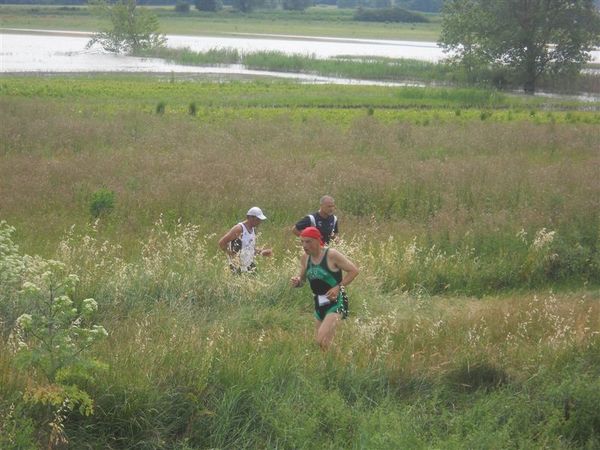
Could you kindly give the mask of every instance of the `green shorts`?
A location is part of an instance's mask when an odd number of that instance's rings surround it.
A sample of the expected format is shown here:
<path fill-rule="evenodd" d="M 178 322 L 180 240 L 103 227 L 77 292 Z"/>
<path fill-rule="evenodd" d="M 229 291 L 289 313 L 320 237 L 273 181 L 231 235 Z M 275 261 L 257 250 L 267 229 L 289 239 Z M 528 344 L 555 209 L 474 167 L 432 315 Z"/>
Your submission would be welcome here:
<path fill-rule="evenodd" d="M 318 304 L 317 296 L 315 294 L 315 311 L 314 315 L 317 320 L 323 321 L 328 314 L 333 313 L 338 313 L 342 315 L 342 319 L 347 319 L 349 312 L 349 306 L 348 297 L 345 291 L 341 291 L 336 301 L 328 304 L 322 305 Z"/>

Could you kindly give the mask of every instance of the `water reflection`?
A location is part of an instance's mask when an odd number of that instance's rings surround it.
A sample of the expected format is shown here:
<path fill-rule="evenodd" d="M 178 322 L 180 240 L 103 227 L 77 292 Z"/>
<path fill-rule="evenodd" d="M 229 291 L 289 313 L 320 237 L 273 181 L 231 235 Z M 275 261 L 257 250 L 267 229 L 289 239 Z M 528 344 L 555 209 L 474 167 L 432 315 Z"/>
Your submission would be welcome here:
<path fill-rule="evenodd" d="M 143 72 L 164 73 L 222 75 L 266 76 L 291 79 L 314 83 L 359 84 L 366 85 L 422 85 L 418 83 L 389 83 L 373 81 L 341 79 L 305 74 L 285 73 L 253 70 L 249 70 L 240 65 L 232 65 L 220 67 L 203 67 L 174 64 L 155 58 L 143 58 L 121 55 L 109 54 L 97 48 L 84 49 L 90 37 L 69 33 L 69 35 L 45 34 L 0 34 L 0 73 L 36 73 L 125 72 L 139 73 Z M 209 50 L 214 41 L 210 39 L 202 43 Z M 187 45 L 191 42 L 187 37 L 177 42 Z"/>
<path fill-rule="evenodd" d="M 310 83 L 325 83 L 394 86 L 422 86 L 422 83 L 401 83 L 344 79 L 302 74 L 249 70 L 239 65 L 212 67 L 189 66 L 170 63 L 161 59 L 108 54 L 97 47 L 85 49 L 91 34 L 82 32 L 37 30 L 13 30 L 9 32 L 0 32 L 0 73 L 37 73 L 118 72 L 141 72 L 228 76 L 266 76 L 292 79 Z M 321 58 L 337 56 L 375 56 L 439 61 L 445 55 L 435 43 L 422 42 L 316 37 L 259 35 L 241 35 L 237 37 L 191 36 L 168 35 L 168 47 L 187 47 L 199 52 L 217 48 L 232 48 L 242 52 L 252 52 L 269 50 L 293 54 L 306 54 Z M 600 62 L 600 51 L 594 51 L 591 58 L 595 62 Z M 598 101 L 596 96 L 588 97 L 584 100 Z"/>
<path fill-rule="evenodd" d="M 368 56 L 415 59 L 433 62 L 441 60 L 444 56 L 441 50 L 435 43 L 429 42 L 396 41 L 384 40 L 352 39 L 317 37 L 310 38 L 295 36 L 268 35 L 239 37 L 198 37 L 173 35 L 168 37 L 168 46 L 176 48 L 188 47 L 195 51 L 204 52 L 214 48 L 233 48 L 246 53 L 261 51 L 277 51 L 289 54 L 313 55 L 318 58 L 329 58 L 339 56 Z"/>

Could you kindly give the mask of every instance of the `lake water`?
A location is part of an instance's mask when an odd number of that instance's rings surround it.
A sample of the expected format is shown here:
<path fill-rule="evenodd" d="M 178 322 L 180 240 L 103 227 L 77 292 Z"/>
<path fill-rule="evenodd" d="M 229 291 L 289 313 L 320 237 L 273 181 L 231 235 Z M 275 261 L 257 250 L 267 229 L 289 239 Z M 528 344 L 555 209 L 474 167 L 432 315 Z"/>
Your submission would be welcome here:
<path fill-rule="evenodd" d="M 34 32 L 22 30 L 18 33 L 0 32 L 0 73 L 45 72 L 150 72 L 205 73 L 266 74 L 262 71 L 247 71 L 243 67 L 237 66 L 215 68 L 187 66 L 169 63 L 159 59 L 130 57 L 122 55 L 107 54 L 97 47 L 86 49 L 86 44 L 89 40 L 89 33 L 67 32 L 53 32 L 38 30 Z M 316 38 L 293 36 L 241 35 L 237 37 L 187 36 L 169 35 L 167 45 L 176 48 L 188 47 L 195 51 L 205 51 L 218 48 L 232 48 L 242 52 L 271 51 L 278 51 L 290 54 L 313 55 L 318 58 L 329 58 L 335 56 L 382 56 L 396 58 L 409 58 L 436 61 L 443 57 L 441 50 L 435 43 L 396 41 L 350 39 Z M 270 75 L 297 78 L 306 77 L 293 74 L 284 74 L 274 73 Z M 327 77 L 308 77 L 314 79 Z"/>
<path fill-rule="evenodd" d="M 340 83 L 392 85 L 407 85 L 400 83 L 348 80 L 310 75 L 249 70 L 239 65 L 219 67 L 202 67 L 173 64 L 160 59 L 108 54 L 98 47 L 86 49 L 86 45 L 90 38 L 90 33 L 78 32 L 35 30 L 13 30 L 0 30 L 0 73 L 137 72 L 262 76 L 289 78 L 314 83 Z M 232 48 L 242 52 L 279 51 L 288 54 L 313 55 L 318 58 L 328 58 L 336 56 L 352 56 L 361 57 L 372 56 L 416 59 L 435 62 L 444 58 L 443 52 L 435 43 L 403 41 L 271 35 L 239 35 L 233 36 L 191 36 L 169 35 L 167 45 L 176 48 L 188 47 L 195 51 L 205 51 L 218 48 Z M 593 61 L 600 63 L 600 50 L 592 53 Z"/>

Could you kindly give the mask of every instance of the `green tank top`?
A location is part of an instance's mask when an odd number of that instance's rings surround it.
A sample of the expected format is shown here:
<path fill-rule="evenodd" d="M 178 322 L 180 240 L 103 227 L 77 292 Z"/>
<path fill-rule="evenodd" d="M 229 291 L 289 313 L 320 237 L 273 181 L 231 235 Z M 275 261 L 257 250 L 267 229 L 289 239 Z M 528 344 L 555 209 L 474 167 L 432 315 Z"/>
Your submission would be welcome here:
<path fill-rule="evenodd" d="M 308 258 L 307 263 L 306 277 L 310 284 L 312 292 L 316 295 L 324 295 L 333 287 L 341 282 L 342 278 L 342 270 L 335 271 L 331 271 L 327 265 L 327 257 L 329 249 L 326 249 L 323 258 L 319 264 L 312 263 L 310 254 Z"/>

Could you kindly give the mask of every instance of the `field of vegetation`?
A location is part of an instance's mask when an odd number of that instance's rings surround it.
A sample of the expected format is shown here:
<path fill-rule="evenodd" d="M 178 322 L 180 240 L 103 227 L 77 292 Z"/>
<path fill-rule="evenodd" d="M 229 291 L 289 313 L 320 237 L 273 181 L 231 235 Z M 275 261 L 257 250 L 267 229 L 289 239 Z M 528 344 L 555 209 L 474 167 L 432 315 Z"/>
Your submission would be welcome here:
<path fill-rule="evenodd" d="M 417 448 L 598 448 L 600 444 L 600 199 L 598 131 L 600 114 L 593 105 L 467 89 L 309 86 L 284 82 L 245 81 L 211 82 L 172 77 L 127 76 L 1 77 L 0 91 L 0 448 L 142 448 L 165 449 L 235 448 L 337 448 L 376 449 Z M 351 316 L 341 325 L 331 352 L 322 355 L 313 341 L 312 301 L 308 288 L 291 289 L 288 279 L 297 272 L 300 249 L 290 229 L 297 219 L 316 209 L 319 197 L 327 192 L 336 198 L 342 238 L 336 246 L 360 266 L 361 274 L 349 288 Z M 260 242 L 274 247 L 275 257 L 259 260 L 256 277 L 231 276 L 216 241 L 254 205 L 262 207 L 269 219 L 261 225 Z"/>
<path fill-rule="evenodd" d="M 210 35 L 245 33 L 256 34 L 275 34 L 378 39 L 396 39 L 430 41 L 437 41 L 440 29 L 440 18 L 436 15 L 429 15 L 430 19 L 429 23 L 381 23 L 376 26 L 368 22 L 357 22 L 353 20 L 354 10 L 331 7 L 313 7 L 303 12 L 297 11 L 263 10 L 244 14 L 227 9 L 214 13 L 203 12 L 193 9 L 187 14 L 176 13 L 172 7 L 151 7 L 160 20 L 160 32 L 168 34 Z M 0 28 L 18 28 L 62 30 L 97 31 L 109 24 L 91 14 L 88 7 L 69 6 L 65 7 L 30 5 L 0 5 Z"/>

